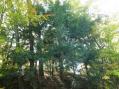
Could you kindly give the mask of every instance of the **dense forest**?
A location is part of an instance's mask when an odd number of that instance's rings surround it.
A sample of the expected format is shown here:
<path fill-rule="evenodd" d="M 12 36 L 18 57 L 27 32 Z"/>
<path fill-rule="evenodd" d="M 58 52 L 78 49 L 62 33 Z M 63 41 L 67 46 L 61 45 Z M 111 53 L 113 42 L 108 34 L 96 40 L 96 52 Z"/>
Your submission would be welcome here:
<path fill-rule="evenodd" d="M 81 4 L 79 0 L 0 0 L 0 89 L 119 89 L 119 29 L 119 23 L 117 19 L 100 14 L 92 13 L 89 12 L 90 2 L 85 5 Z"/>

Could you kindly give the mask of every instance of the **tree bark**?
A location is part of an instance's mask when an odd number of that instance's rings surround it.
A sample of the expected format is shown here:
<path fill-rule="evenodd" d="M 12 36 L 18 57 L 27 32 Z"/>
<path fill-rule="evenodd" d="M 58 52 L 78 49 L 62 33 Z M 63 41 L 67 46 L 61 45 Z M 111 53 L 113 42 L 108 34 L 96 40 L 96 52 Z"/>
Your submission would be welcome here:
<path fill-rule="evenodd" d="M 59 59 L 59 68 L 60 78 L 63 79 L 63 73 L 64 69 L 63 64 L 63 59 L 61 59 L 63 58 Z"/>
<path fill-rule="evenodd" d="M 87 63 L 84 63 L 85 68 L 87 76 L 89 75 L 88 68 L 88 67 Z"/>
<path fill-rule="evenodd" d="M 54 74 L 54 60 L 52 60 L 52 64 L 51 73 L 52 78 Z"/>
<path fill-rule="evenodd" d="M 39 61 L 39 74 L 40 78 L 43 78 L 44 77 L 44 73 L 43 62 L 41 61 Z"/>
<path fill-rule="evenodd" d="M 29 47 L 30 53 L 34 54 L 32 53 L 34 53 L 34 36 L 32 34 L 32 30 L 30 28 L 29 26 L 29 28 L 31 31 L 29 33 L 29 43 L 30 49 Z M 30 69 L 33 69 L 34 67 L 34 60 L 30 58 L 29 60 L 30 62 Z"/>

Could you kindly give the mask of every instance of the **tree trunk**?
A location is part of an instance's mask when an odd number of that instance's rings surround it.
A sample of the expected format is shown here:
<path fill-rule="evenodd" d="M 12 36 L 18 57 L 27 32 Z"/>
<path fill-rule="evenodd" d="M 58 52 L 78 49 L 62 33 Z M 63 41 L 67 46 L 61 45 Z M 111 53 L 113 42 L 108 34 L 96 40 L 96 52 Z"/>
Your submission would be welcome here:
<path fill-rule="evenodd" d="M 24 89 L 23 80 L 22 81 L 22 76 L 19 76 L 18 79 L 18 83 L 19 89 Z"/>
<path fill-rule="evenodd" d="M 32 54 L 34 53 L 34 38 L 32 34 L 32 31 L 30 31 L 29 36 L 29 40 L 30 48 L 29 49 Z M 30 69 L 33 69 L 34 67 L 34 60 L 30 58 L 29 60 L 30 62 Z"/>
<path fill-rule="evenodd" d="M 21 67 L 20 65 L 19 70 L 18 83 L 19 89 L 24 89 L 23 79 L 23 75 L 22 66 Z"/>
<path fill-rule="evenodd" d="M 17 47 L 21 46 L 19 44 L 19 33 L 18 29 L 15 29 L 15 33 L 16 43 L 16 47 Z M 17 28 L 17 27 L 16 26 L 16 28 Z"/>
<path fill-rule="evenodd" d="M 31 59 L 29 59 L 30 63 L 30 70 L 33 70 L 34 68 L 34 61 Z"/>
<path fill-rule="evenodd" d="M 87 76 L 89 75 L 88 68 L 88 67 L 87 63 L 84 63 L 85 68 Z"/>
<path fill-rule="evenodd" d="M 44 73 L 43 62 L 41 61 L 39 61 L 39 74 L 40 78 L 43 78 L 44 77 Z"/>
<path fill-rule="evenodd" d="M 54 60 L 52 60 L 52 64 L 51 73 L 52 78 L 54 74 Z"/>
<path fill-rule="evenodd" d="M 24 89 L 23 81 L 22 77 L 23 75 L 22 74 L 23 72 L 22 68 L 22 64 L 19 64 L 19 70 L 18 83 L 19 89 Z M 17 26 L 14 28 L 16 28 L 15 31 L 16 45 L 16 49 L 18 47 L 20 47 L 19 40 L 19 31 Z"/>
<path fill-rule="evenodd" d="M 73 74 L 74 78 L 76 74 L 76 69 L 74 64 L 73 66 Z"/>
<path fill-rule="evenodd" d="M 59 68 L 60 78 L 63 79 L 63 73 L 64 69 L 63 64 L 63 59 L 59 59 Z"/>

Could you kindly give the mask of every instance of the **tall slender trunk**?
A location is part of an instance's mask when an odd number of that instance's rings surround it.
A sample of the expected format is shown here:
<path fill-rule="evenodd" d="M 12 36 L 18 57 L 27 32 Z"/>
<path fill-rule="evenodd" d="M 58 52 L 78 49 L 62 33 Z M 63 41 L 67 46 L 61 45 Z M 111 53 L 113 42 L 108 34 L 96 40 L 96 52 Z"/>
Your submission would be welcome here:
<path fill-rule="evenodd" d="M 19 44 L 19 32 L 18 28 L 17 27 L 14 28 L 17 28 L 17 29 L 15 29 L 15 33 L 16 43 L 16 47 L 17 47 L 21 46 Z"/>
<path fill-rule="evenodd" d="M 41 79 L 42 77 L 43 79 L 44 75 L 43 62 L 41 61 L 39 61 L 39 75 Z"/>
<path fill-rule="evenodd" d="M 63 62 L 61 58 L 59 61 L 60 73 L 60 78 L 63 79 Z"/>
<path fill-rule="evenodd" d="M 29 59 L 30 63 L 30 70 L 33 70 L 34 68 L 34 61 L 31 59 Z"/>
<path fill-rule="evenodd" d="M 32 26 L 29 26 L 29 30 L 31 30 L 29 33 L 29 44 L 30 48 L 29 49 L 32 54 L 34 53 L 34 36 L 33 36 L 31 28 L 30 27 Z M 30 62 L 30 69 L 33 69 L 34 67 L 34 60 L 30 58 L 29 60 Z"/>
<path fill-rule="evenodd" d="M 37 60 L 35 68 L 36 70 L 36 74 L 38 82 L 39 83 L 40 83 L 39 70 L 39 60 Z"/>
<path fill-rule="evenodd" d="M 22 73 L 22 64 L 19 64 L 19 70 L 18 83 L 19 89 L 24 89 L 24 87 L 22 77 L 23 76 Z M 19 40 L 19 31 L 16 25 L 17 30 L 16 28 L 15 30 L 15 34 L 16 42 L 16 48 L 19 47 L 20 47 Z"/>
<path fill-rule="evenodd" d="M 88 68 L 88 67 L 87 63 L 84 63 L 85 68 L 87 76 L 89 75 Z"/>
<path fill-rule="evenodd" d="M 53 60 L 49 60 L 48 65 L 49 63 L 49 68 L 48 66 L 49 70 L 50 76 L 53 77 L 54 71 L 54 61 Z"/>
<path fill-rule="evenodd" d="M 54 73 L 54 60 L 52 60 L 51 72 L 51 76 L 53 77 Z"/>
<path fill-rule="evenodd" d="M 43 60 L 41 60 L 43 59 L 39 60 L 39 77 L 42 78 L 44 77 L 44 69 L 43 64 Z M 42 41 L 41 36 L 41 31 L 38 32 L 38 37 L 39 41 Z M 41 51 L 40 49 L 41 53 L 43 52 Z M 37 50 L 39 50 L 38 48 Z M 38 41 L 38 43 L 39 43 L 39 42 Z"/>
<path fill-rule="evenodd" d="M 30 45 L 29 49 L 32 54 L 34 51 L 34 37 L 32 33 L 33 27 L 32 23 L 31 18 L 30 19 L 28 15 L 29 25 L 28 28 L 29 30 L 29 34 L 28 32 L 29 37 L 28 40 L 29 38 L 29 47 Z M 29 15 L 32 14 L 31 10 L 32 4 L 31 0 L 26 0 L 27 4 L 27 8 L 28 14 Z M 30 69 L 33 69 L 34 65 L 34 63 L 33 59 L 30 58 L 29 60 L 30 64 Z"/>
<path fill-rule="evenodd" d="M 29 28 L 29 34 L 28 32 L 29 38 L 28 37 L 29 41 L 29 50 L 31 54 L 34 54 L 34 40 L 33 31 L 34 27 L 32 23 L 31 18 L 30 19 L 28 15 L 28 17 L 29 23 L 28 30 Z M 30 72 L 32 72 L 32 77 L 31 82 L 30 82 L 33 88 L 33 89 L 37 89 L 38 86 L 37 85 L 36 72 L 35 66 L 35 62 L 33 57 L 31 57 L 30 59 L 29 57 L 30 67 Z M 26 0 L 27 4 L 27 11 L 29 16 L 30 15 L 32 15 L 30 14 L 34 15 L 36 14 L 32 13 L 31 7 L 33 7 L 32 4 L 32 0 Z"/>
<path fill-rule="evenodd" d="M 73 66 L 73 74 L 74 78 L 76 74 L 76 69 L 74 64 Z"/>
<path fill-rule="evenodd" d="M 20 65 L 19 68 L 19 73 L 20 71 L 18 78 L 18 83 L 19 89 L 24 89 L 23 78 L 22 65 Z"/>
<path fill-rule="evenodd" d="M 62 54 L 59 60 L 59 66 L 60 78 L 63 79 L 64 66 L 63 65 L 63 59 Z"/>

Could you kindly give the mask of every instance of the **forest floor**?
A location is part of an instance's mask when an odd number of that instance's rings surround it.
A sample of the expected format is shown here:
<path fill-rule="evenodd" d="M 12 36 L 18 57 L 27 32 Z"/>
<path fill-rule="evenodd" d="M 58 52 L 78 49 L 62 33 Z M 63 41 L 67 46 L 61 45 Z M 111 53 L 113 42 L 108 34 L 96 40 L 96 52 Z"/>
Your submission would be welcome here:
<path fill-rule="evenodd" d="M 62 79 L 57 75 L 55 75 L 52 77 L 48 75 L 45 75 L 41 82 L 42 82 L 40 86 L 40 88 L 35 88 L 37 89 L 72 89 L 73 77 L 74 76 L 67 74 L 69 75 L 64 75 L 63 79 Z M 14 78 L 11 77 L 4 81 L 5 85 L 4 83 L 5 88 L 1 87 L 0 88 L 1 89 L 19 89 L 18 86 L 18 77 L 14 77 Z M 29 83 L 33 81 L 34 80 L 30 81 L 24 81 L 24 89 L 34 89 L 32 86 L 31 88 L 31 83 Z M 80 84 L 82 85 L 78 88 L 75 89 L 87 89 L 82 87 L 84 87 L 86 83 L 85 84 L 85 80 L 80 78 L 79 80 L 81 81 L 78 82 L 78 86 Z M 77 86 L 76 83 L 75 86 Z"/>

